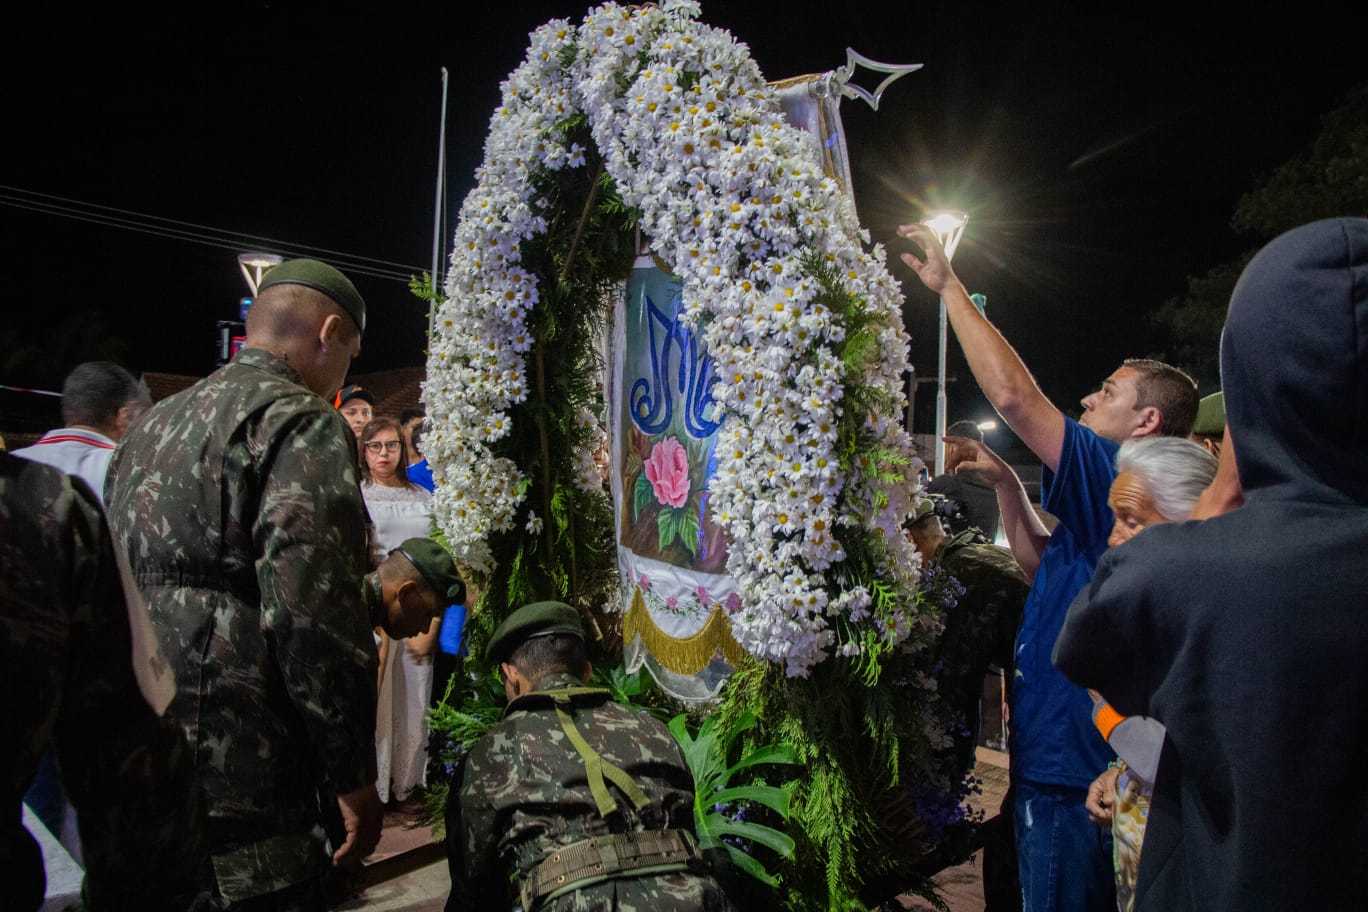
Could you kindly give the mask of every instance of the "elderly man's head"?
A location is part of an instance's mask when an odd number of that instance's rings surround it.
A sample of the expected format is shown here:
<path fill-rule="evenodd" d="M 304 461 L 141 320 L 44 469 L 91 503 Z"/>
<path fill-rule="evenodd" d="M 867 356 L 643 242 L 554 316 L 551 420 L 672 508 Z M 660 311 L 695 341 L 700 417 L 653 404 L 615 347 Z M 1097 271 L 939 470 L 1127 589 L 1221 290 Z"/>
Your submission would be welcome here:
<path fill-rule="evenodd" d="M 1215 476 L 1217 459 L 1202 446 L 1184 438 L 1155 436 L 1129 440 L 1122 444 L 1116 459 L 1117 475 L 1111 486 L 1108 503 L 1115 516 L 1114 526 L 1108 541 L 1109 546 L 1117 546 L 1151 525 L 1188 519 L 1198 498 Z"/>
<path fill-rule="evenodd" d="M 341 386 L 351 362 L 359 353 L 366 317 L 365 303 L 350 280 L 332 266 L 313 260 L 291 260 L 269 269 L 259 285 L 257 298 L 247 313 L 247 347 L 265 349 L 283 358 L 299 373 L 305 385 L 320 396 L 329 397 Z"/>

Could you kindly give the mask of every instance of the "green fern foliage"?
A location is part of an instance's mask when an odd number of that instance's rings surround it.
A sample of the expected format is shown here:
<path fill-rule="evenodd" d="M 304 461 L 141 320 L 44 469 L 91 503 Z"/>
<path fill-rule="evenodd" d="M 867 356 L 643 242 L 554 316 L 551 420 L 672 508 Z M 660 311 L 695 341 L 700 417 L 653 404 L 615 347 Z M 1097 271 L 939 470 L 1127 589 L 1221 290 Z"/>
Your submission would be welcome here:
<path fill-rule="evenodd" d="M 796 762 L 794 751 L 787 744 L 770 744 L 746 749 L 735 763 L 727 764 L 738 738 L 756 725 L 755 714 L 747 711 L 725 721 L 714 715 L 704 720 L 696 736 L 689 735 L 687 714 L 677 715 L 668 726 L 681 746 L 695 781 L 695 821 L 701 847 L 705 850 L 724 849 L 735 867 L 768 886 L 777 886 L 778 881 L 748 849 L 753 845 L 765 846 L 782 858 L 791 857 L 795 842 L 785 832 L 762 823 L 744 819 L 747 809 L 757 805 L 770 810 L 783 822 L 789 818 L 789 794 L 785 789 L 763 784 L 732 785 L 737 774 L 755 767 Z"/>

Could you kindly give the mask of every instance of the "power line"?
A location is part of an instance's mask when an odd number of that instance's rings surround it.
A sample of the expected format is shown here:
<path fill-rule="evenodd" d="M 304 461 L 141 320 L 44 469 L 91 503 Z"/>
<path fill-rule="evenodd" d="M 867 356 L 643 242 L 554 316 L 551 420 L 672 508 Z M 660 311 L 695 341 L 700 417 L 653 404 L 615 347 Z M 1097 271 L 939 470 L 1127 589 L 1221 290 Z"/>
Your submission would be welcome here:
<path fill-rule="evenodd" d="M 223 249 L 240 251 L 245 247 L 274 246 L 274 251 L 287 256 L 314 256 L 322 254 L 347 272 L 406 284 L 411 276 L 422 273 L 421 267 L 309 245 L 295 244 L 286 241 L 72 199 L 0 184 L 0 205 L 73 219 L 80 221 Z"/>

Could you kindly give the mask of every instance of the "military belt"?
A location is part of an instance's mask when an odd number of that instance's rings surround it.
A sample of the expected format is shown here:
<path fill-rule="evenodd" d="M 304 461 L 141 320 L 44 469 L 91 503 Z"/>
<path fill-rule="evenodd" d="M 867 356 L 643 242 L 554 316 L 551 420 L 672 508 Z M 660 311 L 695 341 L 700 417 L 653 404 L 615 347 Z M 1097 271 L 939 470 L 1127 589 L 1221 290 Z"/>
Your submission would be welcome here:
<path fill-rule="evenodd" d="M 553 853 L 536 865 L 523 880 L 520 891 L 521 906 L 524 912 L 532 912 L 540 903 L 573 890 L 611 879 L 630 876 L 635 877 L 686 870 L 693 862 L 701 861 L 702 855 L 690 833 L 681 829 L 603 835 L 580 841 Z"/>

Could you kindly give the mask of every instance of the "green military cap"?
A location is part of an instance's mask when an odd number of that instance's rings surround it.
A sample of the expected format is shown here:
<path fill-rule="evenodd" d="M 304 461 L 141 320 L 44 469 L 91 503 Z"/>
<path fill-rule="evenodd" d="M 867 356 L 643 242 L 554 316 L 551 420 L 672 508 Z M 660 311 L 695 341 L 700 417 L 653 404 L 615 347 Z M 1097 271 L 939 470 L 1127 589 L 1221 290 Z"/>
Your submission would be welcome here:
<path fill-rule="evenodd" d="M 982 442 L 983 438 L 983 433 L 977 422 L 973 420 L 965 419 L 952 423 L 946 430 L 946 436 L 959 436 Z"/>
<path fill-rule="evenodd" d="M 1219 391 L 1201 399 L 1192 431 L 1193 435 L 1208 437 L 1219 437 L 1223 435 L 1226 424 L 1225 412 L 1222 392 Z"/>
<path fill-rule="evenodd" d="M 486 660 L 491 663 L 505 661 L 521 644 L 530 639 L 556 634 L 573 635 L 584 641 L 585 637 L 583 625 L 577 612 L 569 605 L 556 601 L 545 601 L 525 605 L 511 614 L 500 624 L 491 637 L 486 648 Z"/>
<path fill-rule="evenodd" d="M 393 553 L 398 553 L 405 557 L 419 572 L 426 581 L 439 595 L 450 599 L 452 604 L 461 604 L 465 597 L 465 587 L 449 552 L 438 542 L 429 538 L 415 537 L 405 540 Z"/>
<path fill-rule="evenodd" d="M 286 261 L 267 270 L 258 285 L 258 294 L 275 285 L 296 284 L 311 288 L 330 298 L 352 318 L 360 331 L 364 332 L 366 321 L 366 307 L 364 301 L 352 282 L 337 269 L 325 263 L 310 259 L 296 259 Z"/>
<path fill-rule="evenodd" d="M 913 525 L 914 524 L 935 513 L 935 500 L 930 497 L 926 497 L 919 500 L 912 521 Z"/>

